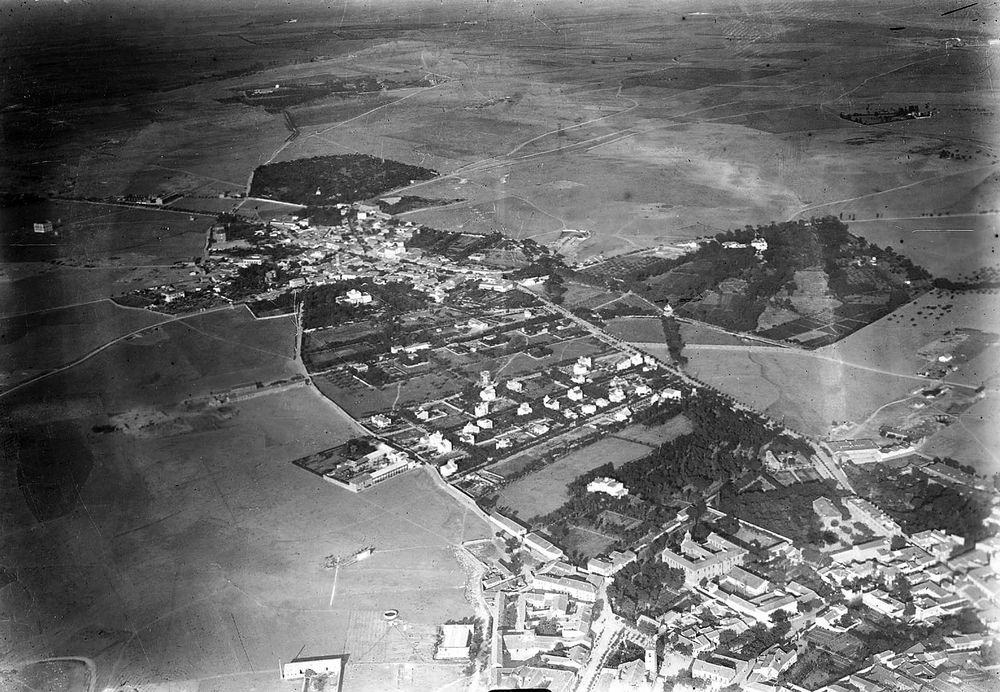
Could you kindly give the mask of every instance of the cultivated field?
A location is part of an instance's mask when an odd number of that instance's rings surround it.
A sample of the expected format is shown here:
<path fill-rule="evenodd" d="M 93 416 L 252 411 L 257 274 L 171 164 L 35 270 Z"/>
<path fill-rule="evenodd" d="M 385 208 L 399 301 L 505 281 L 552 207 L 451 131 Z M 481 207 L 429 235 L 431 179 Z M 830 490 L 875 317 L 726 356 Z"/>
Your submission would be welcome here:
<path fill-rule="evenodd" d="M 661 424 L 656 425 L 634 424 L 616 433 L 616 437 L 646 445 L 657 446 L 678 436 L 692 432 L 693 427 L 690 421 L 682 415 L 678 415 Z"/>
<path fill-rule="evenodd" d="M 124 267 L 147 264 L 168 265 L 176 261 L 189 261 L 200 254 L 205 244 L 205 233 L 212 220 L 208 217 L 152 208 L 139 208 L 81 202 L 46 201 L 12 208 L 0 208 L 0 223 L 7 232 L 20 231 L 14 238 L 8 235 L 4 238 L 5 261 L 19 261 L 59 259 L 77 265 L 107 261 L 114 257 L 113 265 Z M 38 234 L 31 232 L 33 222 L 52 220 L 56 234 Z"/>

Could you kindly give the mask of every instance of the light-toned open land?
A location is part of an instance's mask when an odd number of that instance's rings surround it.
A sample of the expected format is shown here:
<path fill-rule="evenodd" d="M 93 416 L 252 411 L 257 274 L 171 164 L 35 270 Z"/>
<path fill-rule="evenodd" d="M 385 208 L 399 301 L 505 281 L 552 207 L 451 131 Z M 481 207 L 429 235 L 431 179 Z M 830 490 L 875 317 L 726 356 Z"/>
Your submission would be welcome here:
<path fill-rule="evenodd" d="M 23 427 L 5 430 L 6 449 L 30 443 L 37 434 L 56 441 L 46 449 L 67 459 L 31 459 L 57 468 L 33 467 L 33 479 L 55 471 L 61 482 L 76 483 L 73 499 L 58 506 L 59 491 L 22 490 L 18 463 L 4 465 L 3 553 L 17 557 L 4 599 L 4 661 L 25 661 L 52 655 L 85 655 L 97 661 L 98 688 L 128 684 L 151 689 L 169 681 L 184 690 L 276 689 L 276 662 L 297 655 L 352 652 L 347 677 L 351 689 L 410 689 L 415 680 L 435 687 L 456 678 L 460 670 L 431 664 L 435 624 L 473 612 L 464 594 L 466 575 L 452 553 L 454 545 L 489 534 L 485 524 L 451 499 L 422 471 L 414 471 L 360 496 L 328 484 L 288 463 L 294 458 L 341 443 L 362 431 L 316 391 L 304 386 L 214 409 L 180 407 L 180 400 L 256 380 L 269 381 L 301 372 L 294 353 L 293 319 L 253 320 L 243 307 L 193 317 L 152 328 L 69 369 L 9 395 L 3 402 L 6 420 Z M 111 414 L 156 420 L 156 426 L 102 434 L 90 431 L 90 424 L 106 422 Z M 327 556 L 349 554 L 371 544 L 375 556 L 334 573 L 322 565 Z M 401 620 L 386 624 L 380 613 L 398 607 Z M 64 393 L 47 404 L 41 391 Z M 50 513 L 40 524 L 31 515 L 40 511 Z"/>
<path fill-rule="evenodd" d="M 981 77 L 992 51 L 971 12 L 930 19 L 904 3 L 851 13 L 840 3 L 813 3 L 788 12 L 750 12 L 717 1 L 704 6 L 642 7 L 597 6 L 585 12 L 551 6 L 537 22 L 514 7 L 478 8 L 460 25 L 448 26 L 446 10 L 369 8 L 374 37 L 334 37 L 318 31 L 332 22 L 350 21 L 353 10 L 305 13 L 293 24 L 277 22 L 246 26 L 239 35 L 224 33 L 230 62 L 252 47 L 272 56 L 297 51 L 295 64 L 274 64 L 245 75 L 212 78 L 141 96 L 144 109 L 94 122 L 83 112 L 67 116 L 88 123 L 72 142 L 50 141 L 54 163 L 41 171 L 74 196 L 184 192 L 191 200 L 240 191 L 255 165 L 309 156 L 361 152 L 432 168 L 444 177 L 410 186 L 415 195 L 465 201 L 406 214 L 408 219 L 455 230 L 504 233 L 553 243 L 564 228 L 590 231 L 573 256 L 585 257 L 688 239 L 743 225 L 828 213 L 859 219 L 855 230 L 947 273 L 965 265 L 935 259 L 940 238 L 911 231 L 956 225 L 976 232 L 949 235 L 950 256 L 990 264 L 995 219 L 978 213 L 996 208 L 995 100 Z M 350 76 L 431 75 L 434 83 L 351 97 L 331 95 L 285 109 L 298 131 L 290 138 L 284 114 L 224 100 L 242 89 Z M 838 113 L 916 102 L 935 111 L 931 118 L 866 126 L 839 118 Z M 185 23 L 188 40 L 215 38 L 210 22 L 201 27 Z M 436 16 L 446 28 L 407 29 L 408 12 L 418 24 Z M 937 215 L 977 214 L 974 219 Z"/>
<path fill-rule="evenodd" d="M 698 338 L 709 330 L 690 331 L 696 342 L 686 346 L 684 353 L 689 359 L 688 371 L 706 382 L 805 434 L 824 435 L 835 421 L 860 423 L 885 404 L 907 399 L 914 390 L 932 385 L 932 381 L 917 374 L 930 363 L 917 352 L 928 344 L 954 330 L 964 328 L 996 334 L 1000 328 L 1000 308 L 994 296 L 975 292 L 959 293 L 933 291 L 834 344 L 809 352 L 771 347 L 702 342 L 715 340 Z M 1000 371 L 995 345 L 966 362 L 955 362 L 955 368 L 944 380 L 962 385 L 965 393 L 982 384 L 992 387 Z M 654 353 L 659 347 L 643 346 Z"/>
<path fill-rule="evenodd" d="M 287 463 L 301 454 L 337 444 L 357 431 L 311 390 L 302 388 L 241 403 L 232 419 L 217 429 L 146 440 L 120 434 L 84 440 L 96 459 L 74 511 L 39 525 L 31 522 L 11 470 L 5 471 L 4 526 L 22 528 L 4 533 L 4 553 L 17 555 L 16 580 L 6 587 L 4 603 L 5 661 L 60 654 L 87 655 L 98 661 L 99 685 L 149 685 L 170 680 L 183 690 L 274 689 L 277 659 L 289 660 L 304 646 L 304 656 L 351 651 L 347 677 L 351 689 L 411 689 L 406 681 L 385 687 L 373 671 L 389 679 L 410 664 L 418 668 L 430 662 L 435 623 L 472 614 L 463 592 L 466 577 L 451 554 L 453 544 L 488 535 L 488 529 L 417 471 L 358 496 L 333 486 Z M 322 565 L 328 555 L 347 555 L 369 544 L 377 549 L 370 560 L 341 569 L 337 577 Z M 425 672 L 436 685 L 452 680 L 458 669 L 428 668 Z M 390 626 L 380 616 L 387 608 L 399 608 L 401 619 Z"/>

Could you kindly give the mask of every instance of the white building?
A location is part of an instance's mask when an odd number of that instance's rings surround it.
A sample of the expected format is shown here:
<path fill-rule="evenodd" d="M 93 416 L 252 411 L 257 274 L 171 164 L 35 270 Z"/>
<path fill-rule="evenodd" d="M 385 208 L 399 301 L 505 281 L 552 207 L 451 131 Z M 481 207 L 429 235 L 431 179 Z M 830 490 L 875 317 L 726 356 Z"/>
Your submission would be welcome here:
<path fill-rule="evenodd" d="M 372 296 L 366 292 L 362 292 L 356 289 L 349 289 L 344 297 L 344 302 L 354 305 L 368 304 L 372 302 Z"/>
<path fill-rule="evenodd" d="M 442 432 L 436 431 L 421 438 L 420 443 L 440 455 L 451 453 L 453 450 L 453 445 L 451 441 L 444 437 Z"/>
<path fill-rule="evenodd" d="M 572 401 L 581 401 L 584 397 L 582 390 L 578 387 L 572 387 L 567 393 L 567 398 Z"/>
<path fill-rule="evenodd" d="M 462 428 L 461 433 L 468 435 L 475 435 L 482 431 L 477 424 L 470 421 Z"/>
<path fill-rule="evenodd" d="M 520 416 L 528 415 L 532 413 L 532 407 L 526 402 L 522 402 L 519 406 L 517 410 L 517 415 Z"/>
<path fill-rule="evenodd" d="M 600 477 L 593 480 L 588 483 L 587 488 L 587 492 L 602 492 L 616 498 L 621 498 L 628 494 L 628 489 L 618 480 L 607 477 Z"/>

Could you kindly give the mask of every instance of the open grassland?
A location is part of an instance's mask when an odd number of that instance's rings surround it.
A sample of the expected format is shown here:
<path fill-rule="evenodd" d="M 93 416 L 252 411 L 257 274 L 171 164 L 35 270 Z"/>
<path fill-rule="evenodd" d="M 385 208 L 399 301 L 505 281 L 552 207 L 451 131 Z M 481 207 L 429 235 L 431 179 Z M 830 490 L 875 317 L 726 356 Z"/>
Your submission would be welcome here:
<path fill-rule="evenodd" d="M 173 406 L 186 399 L 225 391 L 235 386 L 286 379 L 303 371 L 294 354 L 295 332 L 294 317 L 255 320 L 244 306 L 172 321 L 145 329 L 142 333 L 123 339 L 67 370 L 27 385 L 0 402 L 6 416 L 19 416 L 18 410 L 31 410 L 33 416 L 60 418 L 63 403 L 93 398 L 103 402 L 102 409 L 114 414 L 137 408 Z"/>
<path fill-rule="evenodd" d="M 649 343 L 663 343 L 665 338 L 660 317 L 619 317 L 606 321 L 605 330 L 611 335 L 628 342 Z"/>
<path fill-rule="evenodd" d="M 211 220 L 205 217 L 154 208 L 139 208 L 81 202 L 45 201 L 22 206 L 0 209 L 0 224 L 8 231 L 22 231 L 15 236 L 6 235 L 4 241 L 4 261 L 63 259 L 77 265 L 107 259 L 114 256 L 120 266 L 147 264 L 169 264 L 176 261 L 189 261 L 200 254 L 205 244 L 205 232 Z M 32 222 L 52 220 L 57 235 L 31 233 Z"/>
<path fill-rule="evenodd" d="M 656 5 L 593 7 L 587 13 L 550 8 L 544 22 L 527 21 L 515 7 L 473 11 L 462 26 L 445 22 L 448 12 L 397 8 L 376 27 L 367 14 L 362 34 L 329 34 L 326 9 L 301 12 L 296 24 L 243 25 L 240 35 L 223 33 L 227 64 L 251 48 L 271 60 L 243 75 L 201 70 L 160 70 L 164 75 L 189 74 L 196 83 L 143 95 L 129 108 L 108 109 L 107 122 L 93 122 L 94 104 L 82 103 L 60 114 L 71 123 L 91 123 L 74 138 L 52 138 L 46 153 L 54 163 L 33 174 L 85 195 L 178 191 L 197 196 L 239 190 L 257 165 L 319 155 L 363 153 L 439 170 L 444 177 L 412 186 L 413 194 L 465 202 L 406 215 L 415 221 L 476 232 L 499 229 L 516 236 L 555 242 L 562 227 L 592 231 L 577 256 L 655 245 L 743 225 L 825 213 L 896 218 L 970 207 L 969 194 L 995 167 L 995 101 L 984 78 L 989 59 L 981 27 L 963 12 L 927 24 L 902 2 L 884 6 L 874 15 L 834 2 L 811 3 L 788 11 L 753 13 L 719 2 L 687 17 L 685 5 L 665 13 Z M 284 115 L 225 100 L 237 90 L 278 83 L 417 74 L 433 76 L 432 84 L 354 97 L 333 95 L 287 108 L 298 135 L 290 138 Z M 934 118 L 867 127 L 838 118 L 838 112 L 912 103 L 930 104 Z M 183 31 L 187 43 L 176 59 L 206 50 L 213 21 Z M 160 62 L 171 49 L 173 38 L 150 43 Z M 609 31 L 630 36 L 627 45 L 607 40 Z M 57 54 L 72 49 L 65 41 L 49 40 Z M 889 33 L 893 25 L 907 25 L 906 35 Z M 965 43 L 946 47 L 945 39 L 956 35 Z M 354 10 L 347 8 L 341 20 L 349 26 Z M 133 64 L 146 65 L 144 52 Z"/>
<path fill-rule="evenodd" d="M 503 489 L 499 497 L 498 504 L 511 508 L 525 519 L 546 514 L 563 505 L 568 499 L 565 486 L 582 474 L 606 463 L 617 465 L 648 455 L 651 449 L 646 445 L 609 437 L 572 452 L 545 467 L 518 480 Z"/>
<path fill-rule="evenodd" d="M 921 348 L 955 329 L 968 328 L 995 334 L 1000 333 L 1000 302 L 996 295 L 973 292 L 954 293 L 945 291 L 931 291 L 876 322 L 858 331 L 837 343 L 817 350 L 818 354 L 902 375 L 913 375 L 929 363 L 917 353 Z M 983 352 L 983 357 L 974 359 L 965 364 L 957 363 L 958 370 L 947 377 L 948 381 L 960 382 L 977 386 L 1000 374 L 1000 362 L 997 358 L 995 346 Z"/>
<path fill-rule="evenodd" d="M 714 344 L 688 344 L 685 349 L 690 373 L 802 432 L 823 435 L 834 421 L 862 422 L 879 407 L 907 397 L 914 390 L 931 385 L 930 380 L 916 376 L 929 363 L 916 352 L 954 329 L 969 328 L 996 334 L 1000 325 L 1000 305 L 993 295 L 972 292 L 958 293 L 932 291 L 837 343 L 810 353 L 776 348 Z M 957 370 L 946 377 L 946 381 L 962 384 L 967 390 L 984 383 L 991 387 L 1000 373 L 995 347 L 990 346 L 966 362 L 955 361 Z M 951 436 L 954 430 L 939 434 Z"/>
<path fill-rule="evenodd" d="M 921 451 L 929 456 L 950 457 L 975 468 L 980 474 L 989 475 L 1000 472 L 1000 402 L 994 393 L 975 404 L 963 413 L 949 426 L 928 439 Z"/>
<path fill-rule="evenodd" d="M 80 487 L 79 504 L 67 514 L 39 525 L 29 515 L 10 464 L 4 466 L 3 524 L 9 528 L 1 542 L 17 579 L 5 587 L 3 609 L 4 660 L 22 660 L 49 655 L 86 655 L 98 661 L 98 689 L 126 684 L 145 689 L 170 681 L 180 690 L 275 689 L 277 659 L 350 651 L 345 689 L 411 689 L 407 684 L 382 687 L 369 680 L 409 675 L 443 684 L 458 675 L 458 668 L 429 668 L 435 623 L 472 613 L 463 593 L 465 575 L 452 555 L 451 545 L 489 535 L 488 527 L 453 502 L 423 471 L 416 471 L 358 496 L 335 487 L 287 463 L 298 456 L 341 443 L 358 430 L 318 394 L 304 388 L 240 403 L 228 426 L 220 430 L 159 438 L 136 438 L 121 434 L 97 436 L 80 431 L 80 443 L 93 451 L 95 465 Z M 370 560 L 340 569 L 338 576 L 321 566 L 328 555 L 348 555 L 369 544 L 377 549 Z M 380 617 L 384 609 L 399 608 L 400 620 L 391 626 Z"/>
<path fill-rule="evenodd" d="M 763 347 L 694 346 L 685 348 L 685 354 L 689 360 L 687 370 L 696 377 L 794 429 L 806 434 L 825 435 L 833 421 L 859 421 L 883 404 L 906 396 L 909 391 L 922 384 L 918 378 L 905 378 L 818 357 L 809 352 Z"/>
<path fill-rule="evenodd" d="M 163 321 L 167 316 L 143 310 L 123 308 L 107 299 L 92 303 L 14 317 L 0 318 L 0 361 L 4 364 L 0 377 L 4 377 L 7 384 L 12 384 L 38 372 L 67 364 L 111 340 L 134 331 Z"/>
<path fill-rule="evenodd" d="M 856 220 L 849 222 L 851 232 L 865 238 L 871 243 L 884 247 L 889 246 L 900 254 L 904 254 L 936 276 L 953 278 L 985 266 L 991 266 L 996 263 L 997 233 L 1000 229 L 1000 217 L 992 214 L 957 214 L 937 217 L 916 217 L 889 219 Z"/>

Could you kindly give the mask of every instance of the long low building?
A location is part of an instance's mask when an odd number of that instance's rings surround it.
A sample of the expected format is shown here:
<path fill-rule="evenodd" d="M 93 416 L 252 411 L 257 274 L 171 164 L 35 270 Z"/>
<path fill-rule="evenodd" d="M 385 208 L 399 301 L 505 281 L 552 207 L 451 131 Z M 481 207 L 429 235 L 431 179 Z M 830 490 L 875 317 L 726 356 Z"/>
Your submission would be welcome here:
<path fill-rule="evenodd" d="M 848 460 L 856 464 L 864 464 L 878 462 L 882 458 L 880 446 L 870 439 L 859 439 L 855 440 L 840 440 L 836 441 L 830 440 L 821 443 L 837 462 Z"/>
<path fill-rule="evenodd" d="M 523 537 L 528 533 L 528 529 L 515 520 L 504 515 L 494 510 L 490 512 L 488 516 L 490 520 L 500 528 L 504 532 L 512 536 L 519 538 Z"/>
<path fill-rule="evenodd" d="M 524 535 L 524 544 L 529 548 L 548 560 L 557 560 L 565 558 L 565 552 L 540 535 L 534 532 Z"/>
<path fill-rule="evenodd" d="M 417 466 L 406 453 L 396 449 L 382 442 L 377 442 L 374 446 L 374 450 L 359 459 L 342 462 L 324 475 L 324 479 L 354 492 L 359 492 L 407 471 Z"/>
<path fill-rule="evenodd" d="M 571 577 L 559 576 L 559 577 L 546 574 L 537 574 L 532 577 L 531 588 L 541 591 L 552 591 L 566 594 L 578 600 L 590 603 L 595 602 L 597 597 L 597 588 L 591 582 Z"/>

